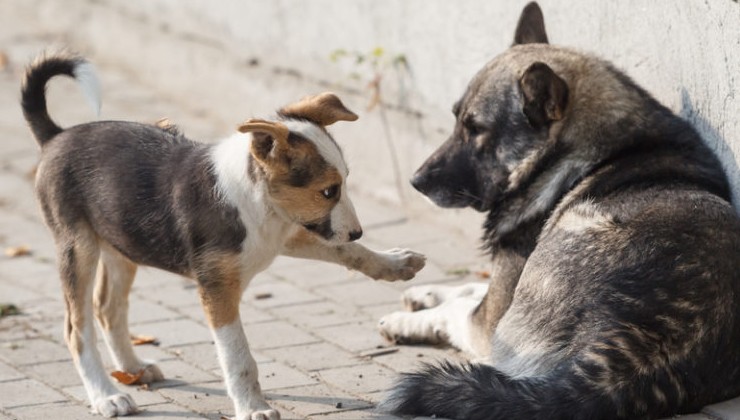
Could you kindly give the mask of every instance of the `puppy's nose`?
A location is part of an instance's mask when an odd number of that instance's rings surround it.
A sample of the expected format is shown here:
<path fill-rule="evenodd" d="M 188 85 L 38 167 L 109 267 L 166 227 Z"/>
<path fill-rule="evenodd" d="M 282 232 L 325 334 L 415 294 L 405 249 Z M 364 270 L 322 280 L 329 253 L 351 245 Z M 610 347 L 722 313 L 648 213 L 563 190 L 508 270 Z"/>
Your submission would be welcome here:
<path fill-rule="evenodd" d="M 363 231 L 361 230 L 356 230 L 358 231 L 353 231 L 349 233 L 349 240 L 351 241 L 355 241 L 361 238 L 363 234 Z"/>

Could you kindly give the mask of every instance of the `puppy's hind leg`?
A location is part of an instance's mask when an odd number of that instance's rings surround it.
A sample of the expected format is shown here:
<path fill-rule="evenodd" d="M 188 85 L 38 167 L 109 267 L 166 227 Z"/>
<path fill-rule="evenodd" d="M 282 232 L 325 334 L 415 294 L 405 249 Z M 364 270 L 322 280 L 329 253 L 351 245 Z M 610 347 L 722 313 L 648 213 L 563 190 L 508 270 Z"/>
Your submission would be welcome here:
<path fill-rule="evenodd" d="M 96 344 L 96 337 L 93 316 L 93 285 L 94 275 L 100 252 L 95 234 L 88 227 L 75 229 L 72 233 L 67 232 L 61 237 L 57 236 L 59 268 L 66 306 L 65 329 L 64 334 L 68 347 L 92 405 L 92 409 L 104 416 L 111 417 L 135 413 L 139 410 L 129 394 L 121 393 L 111 381 L 104 369 Z"/>
<path fill-rule="evenodd" d="M 163 380 L 162 372 L 154 363 L 142 361 L 136 356 L 131 342 L 128 324 L 128 297 L 136 272 L 137 266 L 132 262 L 109 246 L 103 246 L 98 266 L 94 298 L 95 313 L 103 333 L 104 338 L 117 369 L 133 374 L 142 373 L 138 383 L 148 383 Z"/>

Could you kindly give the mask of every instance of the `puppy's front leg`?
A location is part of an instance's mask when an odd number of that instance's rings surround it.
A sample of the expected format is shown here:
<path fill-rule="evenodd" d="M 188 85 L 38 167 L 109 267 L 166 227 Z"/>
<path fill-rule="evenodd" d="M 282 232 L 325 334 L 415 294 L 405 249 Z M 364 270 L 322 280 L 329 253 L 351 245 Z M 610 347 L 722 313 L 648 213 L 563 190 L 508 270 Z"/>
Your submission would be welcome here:
<path fill-rule="evenodd" d="M 207 267 L 199 270 L 198 281 L 201 301 L 213 335 L 228 394 L 233 401 L 237 420 L 280 420 L 280 414 L 270 407 L 262 394 L 258 379 L 258 367 L 250 352 L 246 336 L 241 323 L 238 309 L 242 291 L 239 273 L 239 265 L 235 258 L 230 260 L 226 259 L 216 260 Z"/>
<path fill-rule="evenodd" d="M 407 249 L 393 249 L 383 252 L 371 250 L 355 242 L 334 245 L 321 240 L 313 234 L 305 230 L 299 230 L 285 245 L 281 254 L 294 257 L 320 260 L 339 264 L 353 270 L 357 270 L 374 279 L 391 281 L 402 280 L 408 280 L 414 277 L 416 273 L 424 267 L 426 258 L 421 254 Z"/>

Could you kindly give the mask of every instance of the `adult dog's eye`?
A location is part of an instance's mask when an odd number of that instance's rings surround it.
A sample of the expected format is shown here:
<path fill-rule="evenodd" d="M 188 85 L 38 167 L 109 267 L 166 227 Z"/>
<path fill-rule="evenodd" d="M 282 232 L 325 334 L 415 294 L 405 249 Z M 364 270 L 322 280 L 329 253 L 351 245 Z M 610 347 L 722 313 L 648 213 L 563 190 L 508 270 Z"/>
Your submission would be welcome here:
<path fill-rule="evenodd" d="M 324 198 L 329 199 L 333 199 L 338 194 L 339 190 L 339 185 L 337 184 L 329 187 L 321 191 L 322 194 Z"/>

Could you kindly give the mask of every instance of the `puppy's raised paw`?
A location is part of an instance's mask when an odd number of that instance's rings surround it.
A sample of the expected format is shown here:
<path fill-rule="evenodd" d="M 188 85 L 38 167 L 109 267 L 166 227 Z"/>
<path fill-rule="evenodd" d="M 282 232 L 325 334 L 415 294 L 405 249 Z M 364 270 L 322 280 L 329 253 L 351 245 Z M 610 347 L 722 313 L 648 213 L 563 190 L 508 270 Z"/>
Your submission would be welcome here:
<path fill-rule="evenodd" d="M 425 256 L 417 252 L 406 249 L 395 248 L 388 251 L 377 253 L 378 258 L 371 263 L 372 265 L 368 267 L 366 274 L 374 279 L 391 281 L 404 280 L 410 280 L 425 266 L 426 260 Z"/>

